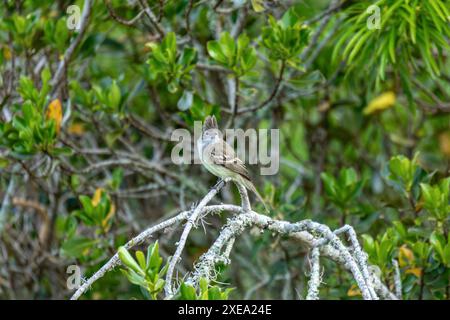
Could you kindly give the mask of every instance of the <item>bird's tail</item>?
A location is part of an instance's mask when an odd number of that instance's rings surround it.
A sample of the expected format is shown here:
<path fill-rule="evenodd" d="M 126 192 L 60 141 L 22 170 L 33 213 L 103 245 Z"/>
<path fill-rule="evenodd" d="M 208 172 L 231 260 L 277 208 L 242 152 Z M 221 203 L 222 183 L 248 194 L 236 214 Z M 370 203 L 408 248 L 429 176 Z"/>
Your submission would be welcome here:
<path fill-rule="evenodd" d="M 242 181 L 242 182 L 246 188 L 254 193 L 258 199 L 263 205 L 264 206 L 266 211 L 269 212 L 269 209 L 267 205 L 260 194 L 259 193 L 253 183 L 249 180 L 245 179 L 241 179 Z"/>

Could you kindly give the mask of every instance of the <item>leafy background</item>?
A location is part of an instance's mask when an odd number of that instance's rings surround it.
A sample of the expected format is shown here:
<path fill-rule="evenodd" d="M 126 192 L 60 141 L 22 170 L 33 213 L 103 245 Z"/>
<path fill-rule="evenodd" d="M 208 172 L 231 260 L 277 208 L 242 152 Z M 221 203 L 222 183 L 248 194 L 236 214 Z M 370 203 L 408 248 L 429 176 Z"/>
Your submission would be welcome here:
<path fill-rule="evenodd" d="M 450 3 L 445 0 L 316 1 L 276 1 L 254 0 L 217 1 L 185 0 L 93 1 L 88 21 L 81 31 L 67 29 L 67 8 L 74 3 L 81 8 L 92 1 L 4 0 L 0 8 L 0 297 L 4 299 L 28 298 L 45 299 L 69 298 L 73 291 L 66 287 L 68 265 L 78 264 L 86 277 L 93 273 L 129 239 L 148 226 L 191 206 L 216 182 L 200 165 L 175 165 L 169 160 L 174 143 L 169 136 L 176 127 L 193 131 L 193 122 L 215 113 L 222 128 L 275 128 L 281 131 L 280 172 L 273 176 L 258 176 L 258 168 L 251 168 L 255 183 L 271 207 L 270 216 L 291 221 L 309 218 L 335 228 L 348 224 L 354 226 L 365 249 L 386 284 L 393 290 L 394 263 L 399 265 L 405 299 L 450 299 L 449 175 L 450 159 L 449 99 L 450 95 L 449 36 Z M 240 237 L 231 256 L 232 264 L 221 270 L 217 283 L 202 282 L 198 290 L 181 283 L 180 298 L 213 299 L 235 298 L 304 299 L 309 269 L 309 252 L 283 237 L 253 231 Z M 165 267 L 180 233 L 175 229 L 162 232 L 158 241 L 144 246 L 137 253 L 120 250 L 124 268 L 108 273 L 83 296 L 87 299 L 160 299 Z M 228 216 L 226 212 L 208 219 L 191 236 L 179 270 L 183 275 L 214 240 Z M 327 299 L 360 299 L 360 294 L 352 280 L 340 267 L 325 259 L 320 297 Z M 367 28 L 367 8 L 374 3 L 380 7 L 381 29 Z M 236 203 L 240 198 L 231 184 L 221 194 L 223 202 Z M 263 212 L 261 204 L 254 203 L 255 208 Z"/>

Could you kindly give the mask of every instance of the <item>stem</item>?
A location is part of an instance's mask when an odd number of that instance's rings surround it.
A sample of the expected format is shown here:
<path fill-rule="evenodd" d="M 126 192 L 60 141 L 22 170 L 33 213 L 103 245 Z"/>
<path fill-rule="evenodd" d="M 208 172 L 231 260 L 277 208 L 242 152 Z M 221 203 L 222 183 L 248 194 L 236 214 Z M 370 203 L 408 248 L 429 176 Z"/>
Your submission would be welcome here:
<path fill-rule="evenodd" d="M 424 286 L 425 286 L 424 277 L 424 269 L 422 268 L 420 276 L 420 287 L 419 296 L 419 300 L 423 300 Z"/>
<path fill-rule="evenodd" d="M 249 112 L 253 112 L 263 108 L 269 104 L 276 96 L 280 88 L 281 84 L 282 83 L 286 65 L 286 61 L 282 59 L 278 76 L 276 82 L 276 83 L 271 93 L 268 98 L 267 98 L 260 104 L 254 107 L 245 108 L 240 110 L 236 111 L 237 114 L 240 114 Z"/>

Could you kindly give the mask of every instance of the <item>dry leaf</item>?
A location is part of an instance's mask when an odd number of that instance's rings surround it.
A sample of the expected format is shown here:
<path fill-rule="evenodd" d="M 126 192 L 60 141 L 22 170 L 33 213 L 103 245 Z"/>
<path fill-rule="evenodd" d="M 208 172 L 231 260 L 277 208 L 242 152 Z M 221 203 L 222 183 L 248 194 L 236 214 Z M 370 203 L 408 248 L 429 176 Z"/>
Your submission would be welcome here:
<path fill-rule="evenodd" d="M 76 136 L 81 136 L 84 134 L 85 130 L 84 125 L 80 123 L 75 123 L 71 125 L 70 125 L 67 130 L 69 134 L 78 135 Z"/>
<path fill-rule="evenodd" d="M 414 255 L 412 251 L 405 245 L 402 245 L 399 250 L 399 265 L 400 267 L 404 267 L 410 265 L 411 265 L 414 260 Z"/>
<path fill-rule="evenodd" d="M 450 132 L 444 132 L 439 135 L 439 144 L 441 152 L 448 158 L 450 158 Z"/>
<path fill-rule="evenodd" d="M 5 60 L 10 60 L 12 57 L 11 51 L 10 51 L 9 47 L 5 46 L 4 48 L 3 46 L 3 56 Z"/>
<path fill-rule="evenodd" d="M 116 211 L 115 209 L 115 205 L 113 204 L 111 204 L 110 209 L 107 215 L 103 220 L 102 223 L 102 227 L 105 228 L 107 227 L 108 222 L 114 215 Z M 108 229 L 105 231 L 108 231 L 109 227 Z"/>
<path fill-rule="evenodd" d="M 94 207 L 96 207 L 100 202 L 102 194 L 105 191 L 101 188 L 97 188 L 95 191 L 94 196 L 92 198 L 91 202 Z"/>
<path fill-rule="evenodd" d="M 91 200 L 92 205 L 95 207 L 100 203 L 103 192 L 105 192 L 103 188 L 97 188 Z M 102 221 L 102 227 L 105 228 L 107 227 L 108 222 L 114 215 L 116 211 L 115 205 L 111 203 L 110 208 L 110 209 L 107 215 Z"/>
<path fill-rule="evenodd" d="M 349 289 L 347 293 L 348 296 L 350 297 L 361 296 L 361 292 L 359 288 L 355 285 L 352 285 Z"/>
<path fill-rule="evenodd" d="M 46 117 L 49 120 L 53 119 L 54 120 L 55 120 L 57 134 L 59 134 L 62 120 L 62 107 L 61 103 L 59 99 L 54 99 L 49 105 L 47 110 Z"/>
<path fill-rule="evenodd" d="M 410 268 L 405 271 L 406 274 L 412 274 L 414 275 L 418 278 L 420 278 L 422 273 L 422 268 L 415 267 L 417 268 Z"/>

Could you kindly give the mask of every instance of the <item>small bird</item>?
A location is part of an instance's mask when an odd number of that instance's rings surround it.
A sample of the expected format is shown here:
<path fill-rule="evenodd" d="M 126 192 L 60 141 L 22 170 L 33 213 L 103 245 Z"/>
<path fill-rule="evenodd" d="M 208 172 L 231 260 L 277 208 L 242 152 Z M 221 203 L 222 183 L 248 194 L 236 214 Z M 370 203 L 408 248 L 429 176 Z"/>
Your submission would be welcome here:
<path fill-rule="evenodd" d="M 247 189 L 253 192 L 268 212 L 268 207 L 252 182 L 248 172 L 242 160 L 237 157 L 232 147 L 221 138 L 217 122 L 215 116 L 208 116 L 205 120 L 203 126 L 202 134 L 197 142 L 197 146 L 200 159 L 202 163 L 209 172 L 220 178 L 224 179 L 228 178 L 242 185 Z"/>

